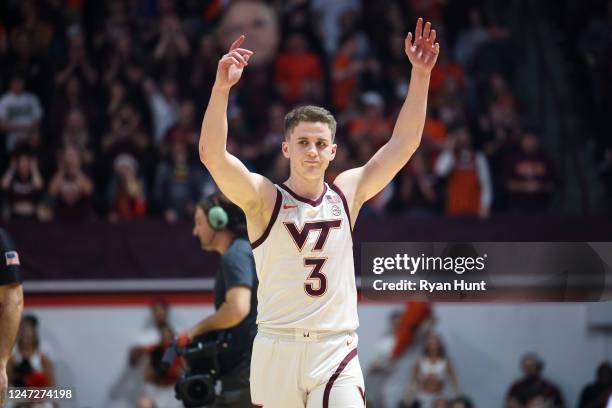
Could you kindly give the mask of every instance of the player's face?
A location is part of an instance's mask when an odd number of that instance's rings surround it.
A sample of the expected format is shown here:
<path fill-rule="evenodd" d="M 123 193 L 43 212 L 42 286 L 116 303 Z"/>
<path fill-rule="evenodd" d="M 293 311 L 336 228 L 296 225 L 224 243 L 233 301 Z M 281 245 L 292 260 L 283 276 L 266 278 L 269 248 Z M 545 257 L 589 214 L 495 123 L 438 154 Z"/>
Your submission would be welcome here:
<path fill-rule="evenodd" d="M 290 159 L 290 167 L 292 174 L 296 173 L 301 176 L 308 179 L 314 179 L 321 178 L 332 160 L 335 156 L 337 145 L 332 143 L 331 130 L 327 124 L 320 122 L 300 122 L 293 130 L 287 140 L 283 142 L 282 148 L 284 156 Z"/>
<path fill-rule="evenodd" d="M 214 238 L 215 232 L 210 226 L 208 222 L 207 218 L 203 210 L 199 206 L 196 210 L 194 217 L 194 222 L 193 235 L 199 239 L 202 249 L 207 250 L 211 250 L 211 246 L 213 238 Z"/>

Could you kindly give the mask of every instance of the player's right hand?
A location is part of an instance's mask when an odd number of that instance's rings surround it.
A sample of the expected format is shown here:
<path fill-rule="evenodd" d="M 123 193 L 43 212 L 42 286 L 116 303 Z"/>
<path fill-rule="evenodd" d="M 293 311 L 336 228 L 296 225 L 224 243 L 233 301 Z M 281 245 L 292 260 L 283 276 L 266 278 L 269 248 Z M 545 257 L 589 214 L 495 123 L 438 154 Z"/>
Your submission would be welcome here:
<path fill-rule="evenodd" d="M 223 89 L 228 89 L 238 82 L 241 77 L 243 70 L 248 64 L 249 58 L 253 55 L 252 51 L 240 47 L 246 38 L 245 35 L 241 35 L 237 40 L 233 42 L 227 54 L 226 54 L 219 60 L 216 76 L 215 87 Z"/>

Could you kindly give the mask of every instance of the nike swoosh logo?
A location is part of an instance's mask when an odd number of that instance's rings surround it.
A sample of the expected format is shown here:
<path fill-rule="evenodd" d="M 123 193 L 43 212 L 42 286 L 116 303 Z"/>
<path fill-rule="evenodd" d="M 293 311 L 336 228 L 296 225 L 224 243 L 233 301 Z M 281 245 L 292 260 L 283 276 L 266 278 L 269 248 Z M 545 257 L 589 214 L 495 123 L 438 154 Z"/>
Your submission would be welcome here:
<path fill-rule="evenodd" d="M 298 206 L 296 205 L 290 205 L 284 204 L 283 207 L 283 209 L 288 209 L 295 208 Z"/>

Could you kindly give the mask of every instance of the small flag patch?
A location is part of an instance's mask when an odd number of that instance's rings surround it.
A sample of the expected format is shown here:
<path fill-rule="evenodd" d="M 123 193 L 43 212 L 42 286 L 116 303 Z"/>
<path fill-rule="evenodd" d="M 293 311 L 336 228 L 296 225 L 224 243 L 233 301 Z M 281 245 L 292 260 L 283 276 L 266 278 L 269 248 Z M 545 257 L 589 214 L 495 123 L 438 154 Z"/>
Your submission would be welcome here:
<path fill-rule="evenodd" d="M 326 198 L 328 202 L 333 204 L 335 203 L 339 203 L 340 201 L 339 197 L 331 195 L 326 195 Z"/>
<path fill-rule="evenodd" d="M 20 265 L 19 257 L 17 252 L 15 251 L 9 251 L 5 253 L 6 266 L 16 265 Z"/>

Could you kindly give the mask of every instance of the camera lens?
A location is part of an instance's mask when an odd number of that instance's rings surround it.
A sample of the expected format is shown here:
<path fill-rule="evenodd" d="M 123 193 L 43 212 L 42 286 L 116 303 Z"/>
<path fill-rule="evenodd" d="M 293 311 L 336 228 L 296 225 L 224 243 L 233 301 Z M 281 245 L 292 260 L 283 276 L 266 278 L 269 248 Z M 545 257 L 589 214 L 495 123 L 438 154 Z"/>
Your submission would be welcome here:
<path fill-rule="evenodd" d="M 200 380 L 195 380 L 190 383 L 187 388 L 187 393 L 192 400 L 207 400 L 211 391 L 210 384 L 204 381 Z"/>

